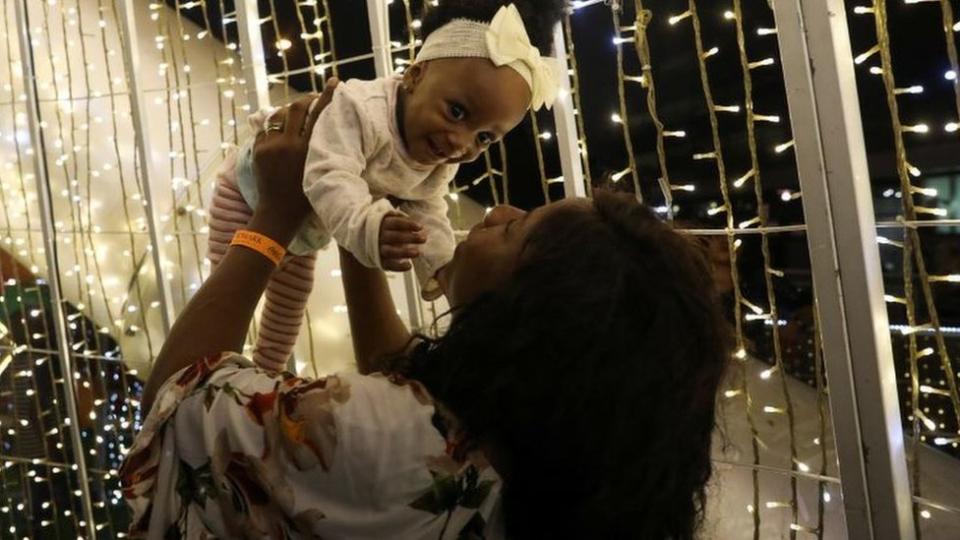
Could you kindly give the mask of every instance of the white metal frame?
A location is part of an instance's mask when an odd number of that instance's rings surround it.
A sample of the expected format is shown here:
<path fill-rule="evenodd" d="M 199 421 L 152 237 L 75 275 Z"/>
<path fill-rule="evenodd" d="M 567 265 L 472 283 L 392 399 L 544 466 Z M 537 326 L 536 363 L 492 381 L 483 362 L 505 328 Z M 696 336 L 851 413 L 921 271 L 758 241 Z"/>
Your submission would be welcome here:
<path fill-rule="evenodd" d="M 389 28 L 389 17 L 386 0 L 367 0 L 368 20 L 370 31 L 374 65 L 377 77 L 384 77 L 393 73 Z M 415 332 L 423 329 L 423 321 L 421 317 L 421 307 L 415 277 L 412 272 L 405 272 L 403 276 L 405 297 L 408 313 L 408 325 Z"/>
<path fill-rule="evenodd" d="M 561 87 L 556 101 L 553 106 L 553 111 L 562 171 L 564 187 L 566 197 L 586 197 L 586 191 L 583 161 L 581 157 L 580 147 L 569 75 L 570 66 L 563 31 L 563 25 L 558 23 L 554 30 L 554 56 L 559 62 L 561 74 Z"/>
<path fill-rule="evenodd" d="M 830 384 L 830 401 L 840 472 L 847 531 L 849 539 L 915 539 L 913 515 L 888 322 L 876 234 L 876 229 L 854 68 L 843 0 L 778 0 L 773 1 L 805 213 L 815 295 L 823 322 L 821 328 L 825 367 Z"/>
<path fill-rule="evenodd" d="M 236 0 L 235 4 L 236 20 L 239 35 L 242 61 L 242 67 L 245 79 L 246 101 L 254 111 L 270 107 L 269 85 L 267 75 L 267 70 L 261 30 L 261 23 L 258 10 L 258 2 L 254 0 Z"/>
<path fill-rule="evenodd" d="M 47 169 L 45 140 L 40 125 L 40 114 L 38 88 L 33 50 L 29 33 L 29 23 L 28 0 L 15 1 L 16 18 L 22 73 L 27 99 L 27 114 L 30 143 L 33 150 L 33 161 L 41 221 L 44 251 L 47 267 L 47 277 L 54 328 L 56 334 L 58 358 L 63 382 L 64 396 L 69 423 L 65 428 L 69 432 L 77 474 L 85 528 L 89 538 L 96 538 L 96 532 L 83 442 L 81 437 L 79 417 L 74 389 L 75 384 L 73 358 L 65 323 L 64 300 L 59 278 L 58 249 L 53 215 L 54 211 L 49 174 Z"/>
<path fill-rule="evenodd" d="M 144 209 L 147 220 L 149 237 L 152 245 L 151 254 L 156 277 L 156 286 L 159 294 L 161 305 L 162 327 L 165 338 L 168 334 L 174 319 L 174 306 L 169 285 L 162 264 L 165 259 L 160 232 L 161 227 L 156 210 L 155 200 L 152 193 L 153 179 L 157 177 L 151 153 L 148 116 L 143 105 L 145 96 L 138 76 L 140 65 L 140 53 L 137 34 L 136 14 L 132 0 L 117 1 L 120 18 L 119 23 L 123 39 L 122 50 L 130 102 L 131 113 L 135 134 L 135 143 L 139 167 L 139 175 L 145 204 Z"/>

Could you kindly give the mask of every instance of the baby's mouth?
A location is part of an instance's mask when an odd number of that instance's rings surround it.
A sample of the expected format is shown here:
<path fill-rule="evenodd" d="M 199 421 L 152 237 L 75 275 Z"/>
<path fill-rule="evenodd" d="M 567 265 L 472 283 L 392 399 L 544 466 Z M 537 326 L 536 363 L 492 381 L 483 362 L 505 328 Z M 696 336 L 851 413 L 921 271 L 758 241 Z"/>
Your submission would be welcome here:
<path fill-rule="evenodd" d="M 426 140 L 429 148 L 434 157 L 441 161 L 446 161 L 449 157 L 443 153 L 439 146 L 435 144 L 432 138 L 427 137 Z"/>

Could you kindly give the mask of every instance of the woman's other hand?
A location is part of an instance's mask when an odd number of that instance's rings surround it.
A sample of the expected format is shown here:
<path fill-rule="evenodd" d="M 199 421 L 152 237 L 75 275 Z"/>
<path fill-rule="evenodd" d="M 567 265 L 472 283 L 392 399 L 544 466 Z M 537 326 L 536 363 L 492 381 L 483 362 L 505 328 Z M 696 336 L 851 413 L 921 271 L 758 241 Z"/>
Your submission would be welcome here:
<path fill-rule="evenodd" d="M 268 121 L 268 129 L 257 135 L 253 155 L 257 186 L 260 199 L 254 215 L 263 214 L 278 218 L 289 227 L 291 235 L 295 233 L 311 210 L 309 203 L 303 192 L 302 182 L 304 165 L 313 128 L 320 112 L 331 102 L 338 79 L 332 78 L 327 81 L 322 95 L 313 95 L 297 101 L 277 111 Z M 315 100 L 317 104 L 311 107 Z"/>

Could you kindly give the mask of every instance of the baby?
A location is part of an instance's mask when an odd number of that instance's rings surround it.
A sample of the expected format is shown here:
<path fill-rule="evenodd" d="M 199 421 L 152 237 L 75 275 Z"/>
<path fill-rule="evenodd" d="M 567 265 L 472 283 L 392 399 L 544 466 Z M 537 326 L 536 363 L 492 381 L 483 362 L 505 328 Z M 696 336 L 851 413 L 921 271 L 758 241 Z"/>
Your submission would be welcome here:
<path fill-rule="evenodd" d="M 413 265 L 424 299 L 431 300 L 442 295 L 436 275 L 452 258 L 455 241 L 444 198 L 460 163 L 472 161 L 522 121 L 528 109 L 551 105 L 558 91 L 558 71 L 551 59 L 540 56 L 550 50 L 552 31 L 562 12 L 564 0 L 527 1 L 503 6 L 503 0 L 446 0 L 427 14 L 423 24 L 425 39 L 415 62 L 401 75 L 367 81 L 351 80 L 337 86 L 333 99 L 316 121 L 304 170 L 304 191 L 315 211 L 287 249 L 289 254 L 270 279 L 254 357 L 259 366 L 276 371 L 284 369 L 296 340 L 313 279 L 315 253 L 334 239 L 367 267 L 404 272 Z M 220 171 L 211 209 L 209 259 L 217 265 L 236 231 L 245 227 L 258 200 L 250 142 L 226 160 Z M 267 114 L 259 113 L 250 117 L 258 129 L 277 129 Z M 410 231 L 420 225 L 426 241 L 417 251 L 410 243 Z"/>

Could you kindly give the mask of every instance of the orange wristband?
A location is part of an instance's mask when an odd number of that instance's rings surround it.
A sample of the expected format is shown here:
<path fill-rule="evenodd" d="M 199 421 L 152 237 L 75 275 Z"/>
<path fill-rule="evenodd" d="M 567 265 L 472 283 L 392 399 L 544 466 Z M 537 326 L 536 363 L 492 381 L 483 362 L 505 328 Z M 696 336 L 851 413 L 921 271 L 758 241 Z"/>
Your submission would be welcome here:
<path fill-rule="evenodd" d="M 251 249 L 263 255 L 276 265 L 279 265 L 287 251 L 280 244 L 273 240 L 262 234 L 247 230 L 238 230 L 235 233 L 230 245 L 240 245 Z"/>

